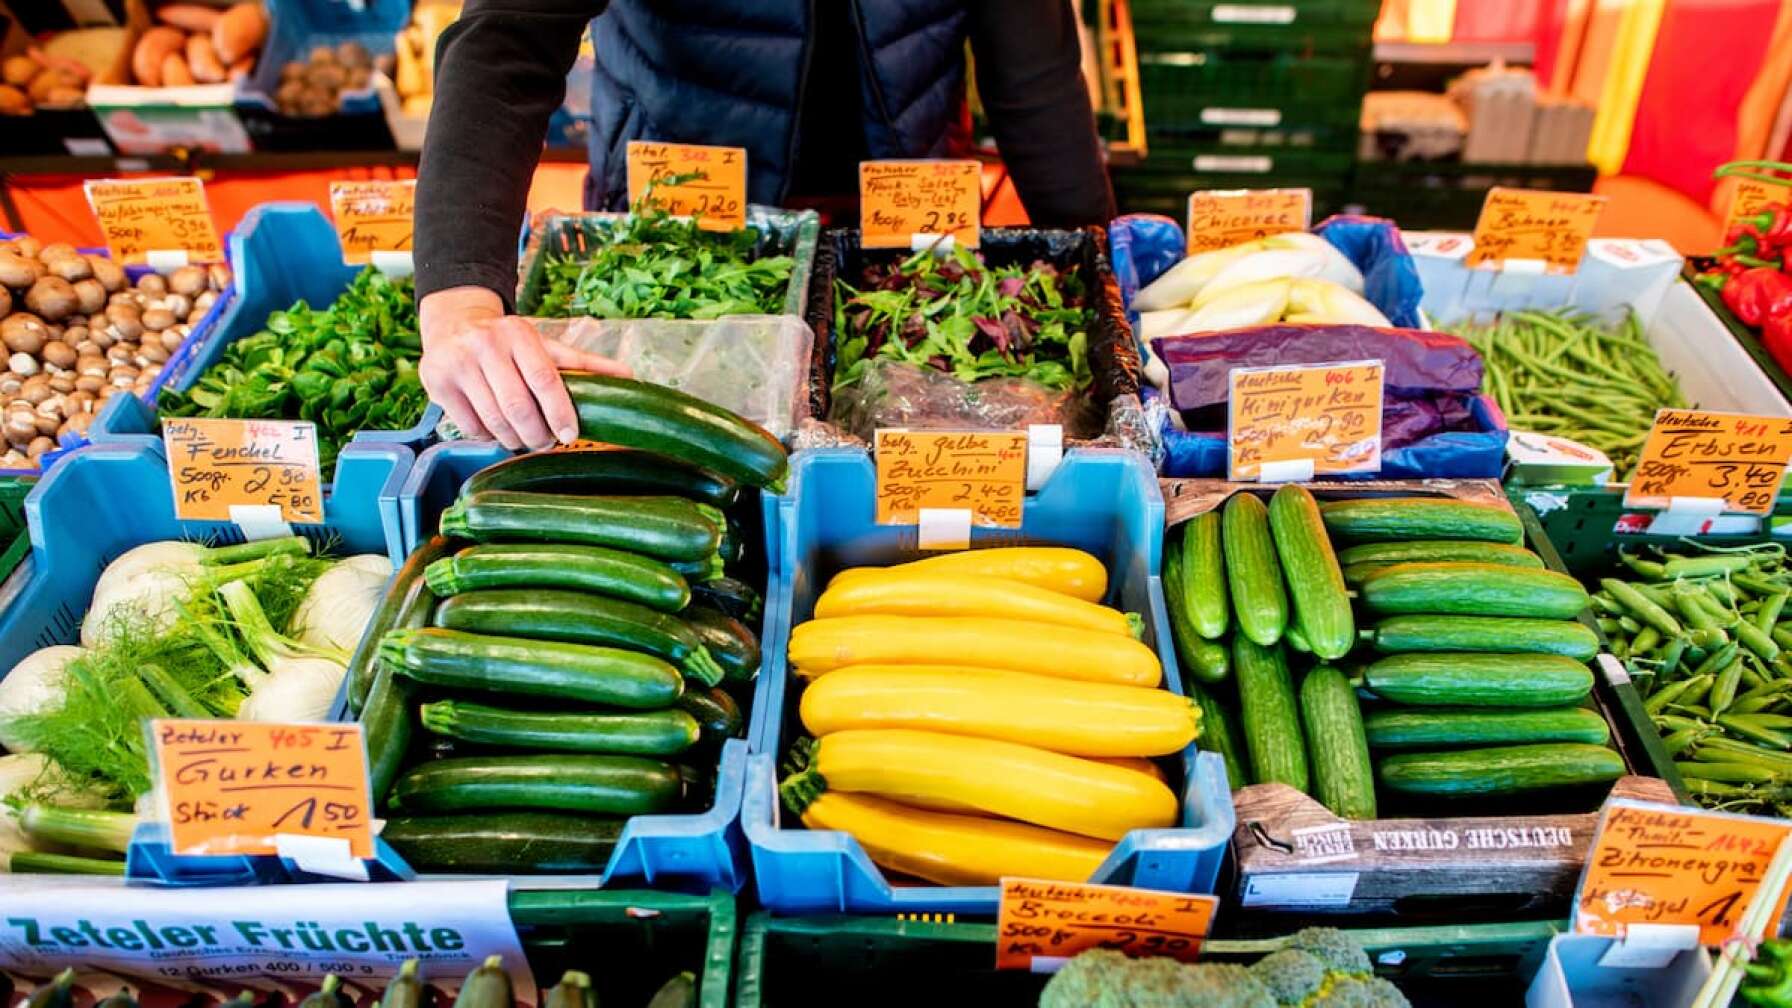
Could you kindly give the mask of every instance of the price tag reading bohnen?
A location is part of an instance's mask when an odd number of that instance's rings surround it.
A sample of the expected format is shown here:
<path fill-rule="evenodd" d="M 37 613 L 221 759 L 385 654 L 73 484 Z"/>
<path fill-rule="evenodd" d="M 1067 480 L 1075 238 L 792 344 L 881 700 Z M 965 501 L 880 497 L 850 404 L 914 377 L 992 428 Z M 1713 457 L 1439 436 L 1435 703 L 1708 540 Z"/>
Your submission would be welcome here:
<path fill-rule="evenodd" d="M 85 184 L 86 196 L 101 227 L 112 258 L 125 265 L 150 264 L 150 253 L 184 253 L 191 262 L 206 263 L 224 261 L 223 249 L 199 179 L 173 177 L 123 180 L 88 180 Z"/>
<path fill-rule="evenodd" d="M 1132 957 L 1161 956 L 1188 962 L 1196 960 L 1218 906 L 1218 897 L 1104 885 L 1003 877 L 998 911 L 996 968 L 1050 971 L 1081 951 L 1098 948 L 1116 949 Z"/>
<path fill-rule="evenodd" d="M 292 836 L 344 841 L 346 857 L 365 859 L 373 857 L 371 802 L 366 754 L 361 725 L 352 722 L 324 724 L 218 720 L 154 719 L 147 728 L 163 815 L 170 828 L 172 850 L 180 855 L 279 854 L 280 837 Z"/>
<path fill-rule="evenodd" d="M 1722 499 L 1726 510 L 1764 514 L 1770 512 L 1792 453 L 1792 419 L 1684 409 L 1661 409 L 1658 413 L 1643 445 L 1640 458 L 1625 495 L 1625 506 L 1671 508 L 1674 499 Z"/>
<path fill-rule="evenodd" d="M 879 430 L 875 434 L 876 487 L 876 521 L 881 524 L 917 524 L 922 509 L 969 510 L 975 526 L 1019 528 L 1025 496 L 1027 434 L 1023 432 L 963 432 Z"/>
<path fill-rule="evenodd" d="M 231 522 L 233 506 L 277 506 L 284 521 L 315 524 L 323 522 L 321 483 L 315 425 L 309 422 L 210 418 L 164 418 L 163 436 L 178 519 Z"/>
<path fill-rule="evenodd" d="M 1785 184 L 1774 184 L 1747 177 L 1737 177 L 1735 181 L 1724 224 L 1725 235 L 1743 219 L 1792 204 L 1792 178 Z"/>
<path fill-rule="evenodd" d="M 1691 924 L 1700 927 L 1700 942 L 1718 947 L 1736 934 L 1740 920 L 1779 846 L 1792 829 L 1792 822 L 1620 799 L 1608 803 L 1588 855 L 1574 907 L 1575 932 L 1621 938 L 1630 924 Z M 1785 911 L 1786 897 L 1782 896 L 1774 921 Z"/>
<path fill-rule="evenodd" d="M 343 250 L 344 262 L 355 266 L 371 262 L 373 252 L 413 252 L 413 217 L 416 183 L 415 179 L 393 180 L 371 179 L 333 182 L 329 186 L 332 214 Z"/>
<path fill-rule="evenodd" d="M 1259 480 L 1281 468 L 1310 462 L 1311 473 L 1294 476 L 1303 479 L 1312 475 L 1379 471 L 1385 367 L 1382 361 L 1357 361 L 1305 366 L 1233 368 L 1230 372 L 1228 447 L 1228 475 L 1234 481 Z M 1289 478 L 1270 475 L 1272 480 Z"/>
<path fill-rule="evenodd" d="M 981 221 L 981 166 L 975 160 L 883 160 L 860 162 L 861 243 L 864 248 L 910 248 L 950 236 L 956 244 L 974 248 L 979 245 Z"/>
<path fill-rule="evenodd" d="M 1488 192 L 1473 232 L 1474 247 L 1465 259 L 1466 266 L 1502 265 L 1515 260 L 1542 262 L 1546 272 L 1568 274 L 1576 272 L 1607 198 L 1600 195 L 1494 187 Z"/>
<path fill-rule="evenodd" d="M 626 155 L 628 192 L 631 205 L 639 200 L 652 182 L 652 202 L 675 216 L 695 216 L 700 227 L 707 230 L 732 231 L 745 228 L 747 153 L 745 148 L 639 141 L 629 142 Z M 684 180 L 676 183 L 669 182 L 676 177 Z"/>
<path fill-rule="evenodd" d="M 1311 190 L 1306 188 L 1278 188 L 1259 190 L 1208 190 L 1191 193 L 1188 202 L 1186 226 L 1188 255 L 1217 250 L 1276 234 L 1307 230 L 1311 223 Z"/>

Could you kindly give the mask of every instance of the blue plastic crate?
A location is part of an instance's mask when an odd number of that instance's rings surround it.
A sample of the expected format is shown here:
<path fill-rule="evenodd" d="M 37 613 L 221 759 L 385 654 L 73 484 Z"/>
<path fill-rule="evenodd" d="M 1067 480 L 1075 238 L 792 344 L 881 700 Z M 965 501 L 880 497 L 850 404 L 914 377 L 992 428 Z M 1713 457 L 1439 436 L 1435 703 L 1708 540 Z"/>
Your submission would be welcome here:
<path fill-rule="evenodd" d="M 409 21 L 410 5 L 406 0 L 369 0 L 351 3 L 343 0 L 266 0 L 271 30 L 252 74 L 238 86 L 234 104 L 277 116 L 273 96 L 279 85 L 282 68 L 289 62 L 303 62 L 314 47 L 352 41 L 361 43 L 374 58 L 395 53 L 395 36 Z M 370 84 L 362 88 L 342 91 L 338 115 L 379 117 L 384 122 L 378 96 Z M 320 117 L 314 123 L 327 131 L 333 117 Z"/>
<path fill-rule="evenodd" d="M 788 827 L 776 794 L 775 763 L 791 733 L 783 716 L 790 694 L 785 649 L 791 625 L 809 618 L 821 587 L 838 569 L 898 563 L 918 557 L 915 527 L 875 524 L 874 467 L 867 453 L 852 448 L 800 452 L 793 462 L 790 490 L 778 503 L 783 528 L 773 591 L 792 618 L 771 633 L 757 695 L 742 821 L 751 848 L 759 898 L 773 912 L 946 912 L 993 915 L 998 900 L 995 887 L 893 886 L 850 834 Z M 1110 571 L 1112 603 L 1146 615 L 1145 641 L 1156 649 L 1163 665 L 1165 688 L 1182 693 L 1158 575 L 1165 513 L 1155 477 L 1144 457 L 1120 450 L 1078 449 L 1071 451 L 1038 494 L 1027 498 L 1020 530 L 974 529 L 972 548 L 1037 543 L 1078 547 L 1104 559 Z M 1177 891 L 1212 892 L 1236 822 L 1222 760 L 1191 745 L 1180 756 L 1183 798 L 1180 827 L 1136 830 L 1121 840 L 1092 881 Z"/>

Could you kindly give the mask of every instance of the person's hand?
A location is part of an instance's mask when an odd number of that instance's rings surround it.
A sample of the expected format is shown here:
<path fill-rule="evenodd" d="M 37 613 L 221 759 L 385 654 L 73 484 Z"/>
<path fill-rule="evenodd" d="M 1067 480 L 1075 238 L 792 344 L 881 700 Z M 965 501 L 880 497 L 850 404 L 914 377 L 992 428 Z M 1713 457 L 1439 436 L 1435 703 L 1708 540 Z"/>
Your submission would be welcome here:
<path fill-rule="evenodd" d="M 524 447 L 539 449 L 577 439 L 578 417 L 558 372 L 562 369 L 628 376 L 628 369 L 616 361 L 544 339 L 524 318 L 506 314 L 497 294 L 482 287 L 459 287 L 434 292 L 421 299 L 419 313 L 423 352 L 418 374 L 428 394 L 469 438 L 491 437 L 512 450 Z"/>

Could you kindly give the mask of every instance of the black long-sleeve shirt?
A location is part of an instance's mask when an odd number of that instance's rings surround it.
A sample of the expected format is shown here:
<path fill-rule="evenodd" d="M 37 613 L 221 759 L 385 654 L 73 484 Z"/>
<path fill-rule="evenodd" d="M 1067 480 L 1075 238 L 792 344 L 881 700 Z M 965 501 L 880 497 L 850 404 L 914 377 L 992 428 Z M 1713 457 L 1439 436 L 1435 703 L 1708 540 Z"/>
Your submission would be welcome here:
<path fill-rule="evenodd" d="M 491 289 L 511 306 L 516 282 L 516 240 L 549 118 L 564 99 L 565 82 L 587 23 L 607 6 L 603 0 L 471 0 L 438 44 L 435 100 L 420 164 L 415 228 L 418 295 L 468 284 Z M 1106 223 L 1114 209 L 1083 78 L 1076 20 L 1067 0 L 968 0 L 978 90 L 998 146 L 1031 220 L 1038 226 L 1075 226 Z M 810 196 L 856 193 L 856 156 L 838 156 L 839 146 L 805 145 L 791 174 L 792 194 Z M 820 135 L 810 124 L 826 123 L 837 138 L 840 119 L 862 116 L 857 90 L 810 78 L 797 120 L 798 137 Z M 822 19 L 814 45 L 828 48 L 823 60 L 846 53 L 855 74 L 859 70 L 854 41 L 844 19 Z M 704 143 L 704 137 L 653 137 Z"/>

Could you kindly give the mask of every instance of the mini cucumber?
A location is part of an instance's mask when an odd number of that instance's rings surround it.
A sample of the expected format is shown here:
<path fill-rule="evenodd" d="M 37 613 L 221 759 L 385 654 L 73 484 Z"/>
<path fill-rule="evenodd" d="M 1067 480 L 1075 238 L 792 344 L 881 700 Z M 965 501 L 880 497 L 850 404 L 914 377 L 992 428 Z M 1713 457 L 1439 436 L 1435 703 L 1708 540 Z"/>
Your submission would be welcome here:
<path fill-rule="evenodd" d="M 1599 648 L 1598 636 L 1589 628 L 1574 620 L 1547 620 L 1510 617 L 1405 615 L 1385 618 L 1363 633 L 1377 651 L 1388 654 L 1414 652 L 1516 652 L 1556 654 L 1584 661 L 1594 658 Z"/>
<path fill-rule="evenodd" d="M 1591 690 L 1594 676 L 1583 662 L 1557 655 L 1539 654 L 1444 654 L 1414 653 L 1385 656 L 1364 668 L 1364 685 L 1379 698 L 1403 704 L 1438 706 L 1550 707 L 1581 702 Z"/>
<path fill-rule="evenodd" d="M 1222 644 L 1206 638 L 1197 624 L 1187 596 L 1186 568 L 1189 562 L 1184 553 L 1184 541 L 1173 534 L 1166 542 L 1162 583 L 1167 613 L 1170 617 L 1172 636 L 1179 660 L 1191 677 L 1200 682 L 1214 683 L 1226 679 L 1230 656 Z"/>
<path fill-rule="evenodd" d="M 1448 797 L 1457 796 L 1479 798 L 1615 781 L 1627 771 L 1623 760 L 1617 753 L 1603 746 L 1577 743 L 1549 743 L 1468 749 L 1451 752 L 1403 753 L 1384 757 L 1377 766 L 1380 784 L 1392 791 L 1408 794 Z"/>
<path fill-rule="evenodd" d="M 1369 712 L 1364 720 L 1368 744 L 1375 749 L 1441 748 L 1524 743 L 1569 742 L 1604 745 L 1611 735 L 1607 723 L 1598 713 L 1578 706 L 1535 709 L 1503 709 L 1480 707 L 1449 707 L 1427 708 L 1391 707 Z"/>
<path fill-rule="evenodd" d="M 1341 540 L 1349 543 L 1417 540 L 1469 540 L 1514 544 L 1522 542 L 1522 526 L 1516 514 L 1504 507 L 1444 498 L 1406 497 L 1402 498 L 1367 498 L 1326 502 L 1320 509 L 1327 528 Z"/>
<path fill-rule="evenodd" d="M 1262 647 L 1272 646 L 1280 640 L 1287 625 L 1287 599 L 1271 533 L 1267 508 L 1255 495 L 1239 491 L 1228 500 L 1222 512 L 1222 539 L 1227 578 L 1234 612 L 1243 635 Z"/>
<path fill-rule="evenodd" d="M 1252 769 L 1252 783 L 1280 782 L 1305 793 L 1309 783 L 1309 771 L 1292 678 L 1280 645 L 1264 648 L 1242 634 L 1234 637 L 1234 674 L 1239 695 L 1242 727 Z"/>
<path fill-rule="evenodd" d="M 1189 625 L 1203 638 L 1215 640 L 1223 636 L 1228 628 L 1230 612 L 1222 542 L 1222 518 L 1220 510 L 1214 509 L 1199 514 L 1184 524 L 1179 538 L 1172 536 L 1178 543 L 1179 564 L 1173 573 L 1166 561 L 1165 584 L 1168 593 L 1171 580 L 1175 581 Z"/>
<path fill-rule="evenodd" d="M 1339 668 L 1321 663 L 1308 672 L 1300 686 L 1299 706 L 1311 759 L 1315 796 L 1331 812 L 1345 819 L 1368 820 L 1377 817 L 1373 774 L 1363 720 L 1355 692 Z"/>
<path fill-rule="evenodd" d="M 1360 599 L 1370 611 L 1384 615 L 1415 614 L 1501 616 L 1567 620 L 1576 617 L 1589 603 L 1589 596 L 1576 579 L 1555 571 L 1470 562 L 1427 562 L 1395 565 L 1370 577 L 1360 586 Z"/>
<path fill-rule="evenodd" d="M 1271 530 L 1294 612 L 1296 626 L 1312 652 L 1322 660 L 1335 660 L 1347 654 L 1357 641 L 1351 606 L 1339 565 L 1313 494 L 1304 487 L 1288 483 L 1275 491 L 1268 509 Z"/>
<path fill-rule="evenodd" d="M 1411 562 L 1468 561 L 1530 567 L 1544 567 L 1543 561 L 1535 552 L 1518 545 L 1471 540 L 1404 540 L 1385 542 L 1361 543 L 1338 551 L 1339 562 L 1346 567 L 1361 564 L 1391 564 Z"/>

